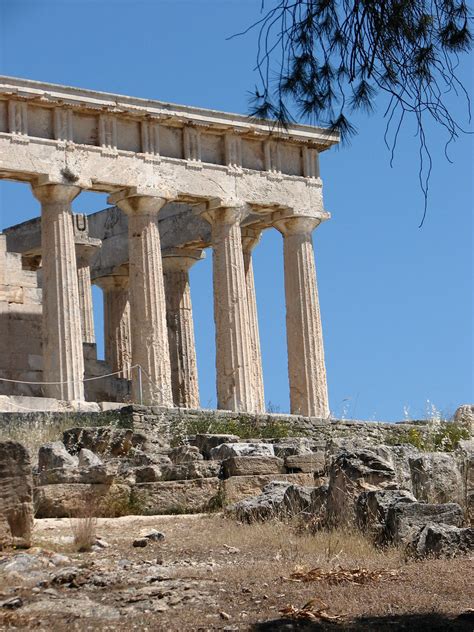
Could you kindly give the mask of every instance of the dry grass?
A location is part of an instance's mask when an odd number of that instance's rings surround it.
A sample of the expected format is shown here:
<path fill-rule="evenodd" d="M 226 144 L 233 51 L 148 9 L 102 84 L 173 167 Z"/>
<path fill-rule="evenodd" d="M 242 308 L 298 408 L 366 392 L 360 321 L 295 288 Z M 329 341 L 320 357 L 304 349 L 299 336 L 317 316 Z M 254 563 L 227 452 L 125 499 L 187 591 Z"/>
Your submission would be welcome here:
<path fill-rule="evenodd" d="M 379 550 L 360 534 L 341 530 L 334 532 L 321 531 L 313 535 L 301 531 L 294 524 L 274 521 L 262 524 L 242 525 L 220 515 L 210 515 L 141 517 L 131 516 L 115 519 L 97 519 L 97 532 L 112 546 L 94 554 L 70 554 L 72 564 L 98 572 L 99 567 L 108 572 L 116 573 L 118 560 L 125 558 L 133 564 L 153 565 L 159 557 L 162 573 L 171 580 L 173 593 L 186 583 L 196 582 L 203 594 L 210 595 L 215 605 L 206 601 L 186 602 L 161 613 L 124 611 L 118 621 L 86 620 L 68 621 L 67 617 L 42 616 L 42 624 L 46 630 L 48 622 L 56 632 L 93 629 L 114 630 L 164 630 L 168 631 L 217 630 L 226 626 L 238 630 L 279 630 L 276 620 L 284 616 L 307 617 L 308 624 L 322 627 L 304 628 L 315 630 L 384 630 L 427 630 L 434 620 L 441 622 L 436 631 L 468 629 L 451 626 L 451 619 L 466 611 L 474 600 L 474 593 L 471 580 L 472 562 L 466 558 L 451 560 L 406 561 L 398 549 Z M 103 588 L 57 588 L 63 599 L 87 595 L 99 603 L 118 607 L 124 586 L 111 584 Z M 71 528 L 68 520 L 37 520 L 36 537 L 53 547 Z M 142 549 L 132 548 L 132 540 L 141 533 L 152 528 L 165 532 L 165 540 Z M 303 568 L 314 571 L 314 581 L 294 581 Z M 155 585 L 165 592 L 167 581 Z M 223 611 L 230 617 L 227 623 L 219 614 Z M 144 573 L 143 590 L 149 590 Z M 361 628 L 364 616 L 371 621 Z M 394 578 L 385 571 L 396 571 Z M 361 575 L 364 581 L 352 581 Z M 22 616 L 20 609 L 14 617 Z"/>
<path fill-rule="evenodd" d="M 79 517 L 75 518 L 70 518 L 70 527 L 73 537 L 74 546 L 77 552 L 85 552 L 90 551 L 97 538 L 97 530 L 98 520 L 96 516 L 97 512 L 90 506 L 85 506 L 81 509 Z"/>

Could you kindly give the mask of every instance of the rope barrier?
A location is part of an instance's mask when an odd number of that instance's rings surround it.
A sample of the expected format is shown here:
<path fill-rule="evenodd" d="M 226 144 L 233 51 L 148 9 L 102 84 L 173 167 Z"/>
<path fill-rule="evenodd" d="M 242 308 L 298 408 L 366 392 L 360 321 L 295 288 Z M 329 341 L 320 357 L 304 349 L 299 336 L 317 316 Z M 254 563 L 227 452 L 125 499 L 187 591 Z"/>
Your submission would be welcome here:
<path fill-rule="evenodd" d="M 33 381 L 28 381 L 16 380 L 0 377 L 0 381 L 11 383 L 19 384 L 38 385 L 56 385 L 73 384 L 79 381 L 85 382 L 97 380 L 116 375 L 123 373 L 123 370 L 118 371 L 99 376 L 89 378 L 85 378 L 82 380 L 74 380 L 53 382 Z M 132 370 L 137 368 L 141 368 L 140 365 L 134 365 L 129 369 Z"/>

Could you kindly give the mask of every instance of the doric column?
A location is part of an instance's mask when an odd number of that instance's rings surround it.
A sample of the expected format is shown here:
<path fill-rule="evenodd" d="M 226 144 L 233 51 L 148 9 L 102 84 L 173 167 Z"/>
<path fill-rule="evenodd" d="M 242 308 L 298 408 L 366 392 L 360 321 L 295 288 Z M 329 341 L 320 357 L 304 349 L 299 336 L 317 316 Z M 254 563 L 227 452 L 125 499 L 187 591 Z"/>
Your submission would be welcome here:
<path fill-rule="evenodd" d="M 256 297 L 252 257 L 252 251 L 259 241 L 262 231 L 251 228 L 242 228 L 242 240 L 244 268 L 249 318 L 249 337 L 251 357 L 251 364 L 253 377 L 254 409 L 257 413 L 265 413 L 265 402 L 262 363 Z"/>
<path fill-rule="evenodd" d="M 199 408 L 200 404 L 192 308 L 189 278 L 189 270 L 194 263 L 202 258 L 202 251 L 196 250 L 177 249 L 172 251 L 163 252 L 163 264 L 168 334 L 171 369 L 172 388 L 174 404 L 179 407 Z"/>
<path fill-rule="evenodd" d="M 286 297 L 286 319 L 291 413 L 324 418 L 329 417 L 329 410 L 323 340 L 312 238 L 312 231 L 322 220 L 318 218 L 302 217 L 288 217 L 275 222 L 276 228 L 283 234 L 284 242 L 285 291 Z"/>
<path fill-rule="evenodd" d="M 45 382 L 64 382 L 60 384 L 45 385 L 44 392 L 46 396 L 69 401 L 84 399 L 84 368 L 76 259 L 71 208 L 71 202 L 81 192 L 79 187 L 55 184 L 45 184 L 33 187 L 33 194 L 41 203 L 42 266 L 43 270 L 43 376 Z"/>
<path fill-rule="evenodd" d="M 219 208 L 206 212 L 204 216 L 212 225 L 214 301 L 214 313 L 216 332 L 216 368 L 218 408 L 227 410 L 252 412 L 255 408 L 253 399 L 251 360 L 249 337 L 249 320 L 240 226 L 241 208 Z"/>
<path fill-rule="evenodd" d="M 159 197 L 129 193 L 111 196 L 111 201 L 115 202 L 128 216 L 129 280 L 130 314 L 132 330 L 132 365 L 139 365 L 141 369 L 142 379 L 138 370 L 132 370 L 132 396 L 134 401 L 149 405 L 173 407 L 169 352 L 166 319 L 166 310 L 160 240 L 158 225 L 158 213 L 167 200 Z"/>
<path fill-rule="evenodd" d="M 96 251 L 98 244 L 80 243 L 75 244 L 76 252 L 78 278 L 79 304 L 81 321 L 82 339 L 84 343 L 95 343 L 95 338 L 93 314 L 92 293 L 90 266 L 92 258 Z"/>
<path fill-rule="evenodd" d="M 96 279 L 95 283 L 103 290 L 104 302 L 104 334 L 105 360 L 114 372 L 121 371 L 119 378 L 132 379 L 131 371 L 132 359 L 129 289 L 129 278 L 125 275 L 115 275 Z"/>

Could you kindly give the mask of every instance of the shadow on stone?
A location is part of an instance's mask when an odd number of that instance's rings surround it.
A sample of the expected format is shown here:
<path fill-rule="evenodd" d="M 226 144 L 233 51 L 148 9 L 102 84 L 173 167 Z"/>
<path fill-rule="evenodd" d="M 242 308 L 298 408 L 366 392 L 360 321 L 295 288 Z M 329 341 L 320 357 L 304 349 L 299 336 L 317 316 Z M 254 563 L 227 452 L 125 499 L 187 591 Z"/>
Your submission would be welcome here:
<path fill-rule="evenodd" d="M 467 611 L 454 619 L 438 613 L 428 613 L 380 616 L 382 617 L 364 617 L 340 623 L 331 623 L 312 621 L 297 621 L 285 618 L 273 620 L 256 624 L 252 629 L 253 632 L 290 632 L 294 631 L 303 632 L 366 632 L 411 631 L 422 632 L 472 632 L 474 624 L 474 612 Z"/>

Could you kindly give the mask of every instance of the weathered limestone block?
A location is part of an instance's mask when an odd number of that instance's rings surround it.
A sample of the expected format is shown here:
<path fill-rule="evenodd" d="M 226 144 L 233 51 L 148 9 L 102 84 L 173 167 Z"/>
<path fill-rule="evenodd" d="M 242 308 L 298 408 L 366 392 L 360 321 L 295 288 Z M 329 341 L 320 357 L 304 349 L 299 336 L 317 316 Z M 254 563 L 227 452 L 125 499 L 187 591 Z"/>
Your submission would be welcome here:
<path fill-rule="evenodd" d="M 37 509 L 36 518 L 84 517 L 85 515 L 110 516 L 116 515 L 114 508 L 120 505 L 120 513 L 126 513 L 125 509 L 130 505 L 130 486 L 123 484 L 96 484 L 74 483 L 47 485 L 35 488 L 34 493 L 35 505 Z"/>
<path fill-rule="evenodd" d="M 199 450 L 196 446 L 186 445 L 181 445 L 171 450 L 168 455 L 171 460 L 173 464 L 180 464 L 203 460 L 203 456 Z"/>
<path fill-rule="evenodd" d="M 159 466 L 155 465 L 145 465 L 134 469 L 135 479 L 134 483 L 145 483 L 154 482 L 162 480 L 162 470 Z"/>
<path fill-rule="evenodd" d="M 2 441 L 0 445 L 0 547 L 13 545 L 24 547 L 30 547 L 33 525 L 33 484 L 30 457 L 26 448 L 19 443 L 12 441 Z"/>
<path fill-rule="evenodd" d="M 465 507 L 468 520 L 474 525 L 474 439 L 470 439 L 468 440 L 461 440 L 458 445 L 456 452 L 456 456 L 463 481 L 464 495 L 462 503 L 463 507 Z"/>
<path fill-rule="evenodd" d="M 313 472 L 319 475 L 324 475 L 326 468 L 326 456 L 324 452 L 313 452 L 313 453 L 298 455 L 289 455 L 284 459 L 285 466 L 290 473 L 305 472 Z"/>
<path fill-rule="evenodd" d="M 281 481 L 273 481 L 264 486 L 260 494 L 256 496 L 239 501 L 228 508 L 228 511 L 234 515 L 239 521 L 249 523 L 271 519 L 280 517 L 284 510 L 284 498 L 289 484 Z"/>
<path fill-rule="evenodd" d="M 103 455 L 104 458 L 128 455 L 132 451 L 145 449 L 147 445 L 147 439 L 145 435 L 136 433 L 129 429 L 123 429 L 108 427 L 84 428 L 78 427 L 66 430 L 63 434 L 63 441 L 66 448 L 70 454 L 75 455 L 79 453 L 81 449 L 86 448 L 97 454 Z"/>
<path fill-rule="evenodd" d="M 274 456 L 274 449 L 272 444 L 258 443 L 234 443 L 224 443 L 210 450 L 210 458 L 216 460 L 222 460 L 233 457 L 244 456 Z"/>
<path fill-rule="evenodd" d="M 216 478 L 204 478 L 202 479 L 159 482 L 136 484 L 132 489 L 132 497 L 134 505 L 141 514 L 151 515 L 204 512 L 219 504 L 220 490 L 220 481 Z"/>
<path fill-rule="evenodd" d="M 294 438 L 290 438 L 280 439 L 273 444 L 275 455 L 281 458 L 284 458 L 288 456 L 307 455 L 311 454 L 316 451 L 324 451 L 326 442 L 307 438 L 305 437 L 296 437 Z"/>
<path fill-rule="evenodd" d="M 314 478 L 312 474 L 299 473 L 301 474 L 271 474 L 247 476 L 235 476 L 222 481 L 223 494 L 226 505 L 235 503 L 246 498 L 258 495 L 266 485 L 272 482 L 284 482 L 288 484 L 295 484 L 305 486 L 310 486 L 314 484 Z"/>
<path fill-rule="evenodd" d="M 410 464 L 411 460 L 417 459 L 420 455 L 420 451 L 416 448 L 410 445 L 397 445 L 391 446 L 381 445 L 377 445 L 370 448 L 377 454 L 388 461 L 395 470 L 397 485 L 400 489 L 405 489 L 413 491 L 413 486 L 412 473 Z"/>
<path fill-rule="evenodd" d="M 78 463 L 79 467 L 85 468 L 89 467 L 102 466 L 104 462 L 93 452 L 85 448 L 82 448 L 79 453 L 78 458 Z"/>
<path fill-rule="evenodd" d="M 425 453 L 409 461 L 413 485 L 413 492 L 419 501 L 434 503 L 439 503 L 454 502 L 463 503 L 465 494 L 463 477 L 458 467 L 457 460 L 453 454 L 435 452 L 437 453 Z"/>
<path fill-rule="evenodd" d="M 421 503 L 417 502 L 415 503 L 398 503 L 388 508 L 386 522 L 386 531 L 387 539 L 395 544 L 402 543 L 408 543 L 410 539 L 428 523 L 434 523 L 461 527 L 463 522 L 463 513 L 461 507 L 455 503 L 437 504 Z"/>
<path fill-rule="evenodd" d="M 308 487 L 294 484 L 288 486 L 285 491 L 283 498 L 283 505 L 287 513 L 293 516 L 312 511 L 312 495 L 315 488 L 313 487 Z"/>
<path fill-rule="evenodd" d="M 399 503 L 411 503 L 416 502 L 416 499 L 410 491 L 394 489 L 392 490 L 382 490 L 362 492 L 359 496 L 356 503 L 356 523 L 361 530 L 368 533 L 377 543 L 384 543 L 388 509 Z"/>
<path fill-rule="evenodd" d="M 79 465 L 79 461 L 78 457 L 71 455 L 66 449 L 65 445 L 61 441 L 56 441 L 44 445 L 39 448 L 38 455 L 38 472 L 60 469 L 65 469 L 73 470 L 77 469 Z"/>
<path fill-rule="evenodd" d="M 354 452 L 342 451 L 336 456 L 329 467 L 329 486 L 327 512 L 327 521 L 330 526 L 336 526 L 355 523 L 355 502 L 360 493 L 367 490 L 381 489 L 389 485 L 396 486 L 396 475 L 392 466 L 387 460 L 383 459 L 373 452 L 368 450 L 359 450 Z"/>
<path fill-rule="evenodd" d="M 212 449 L 222 444 L 235 443 L 239 442 L 240 440 L 239 436 L 228 434 L 198 434 L 188 441 L 190 444 L 196 446 L 205 458 L 210 458 L 210 454 Z"/>
<path fill-rule="evenodd" d="M 204 461 L 196 460 L 175 465 L 163 466 L 162 469 L 162 480 L 184 480 L 219 477 L 221 466 L 220 462 L 216 461 Z"/>
<path fill-rule="evenodd" d="M 276 474 L 285 473 L 285 469 L 283 460 L 273 456 L 236 456 L 225 459 L 222 463 L 222 470 L 224 479 L 233 476 L 242 476 L 266 474 Z"/>
<path fill-rule="evenodd" d="M 422 530 L 418 532 L 410 542 L 408 546 L 408 551 L 418 558 L 428 557 L 447 557 L 451 558 L 468 553 L 471 553 L 474 549 L 474 528 L 460 528 L 443 524 L 428 523 Z"/>
<path fill-rule="evenodd" d="M 464 425 L 472 431 L 474 431 L 474 404 L 465 404 L 457 408 L 455 412 L 453 420 Z"/>

